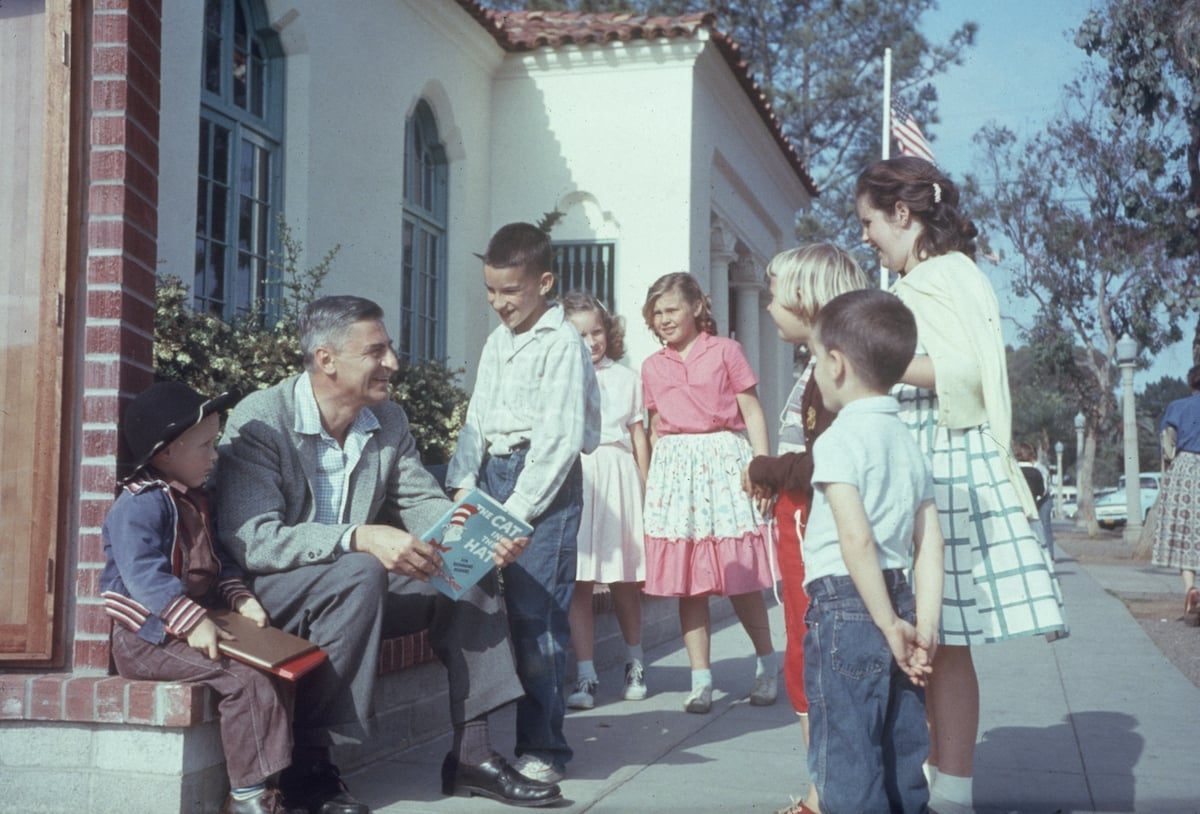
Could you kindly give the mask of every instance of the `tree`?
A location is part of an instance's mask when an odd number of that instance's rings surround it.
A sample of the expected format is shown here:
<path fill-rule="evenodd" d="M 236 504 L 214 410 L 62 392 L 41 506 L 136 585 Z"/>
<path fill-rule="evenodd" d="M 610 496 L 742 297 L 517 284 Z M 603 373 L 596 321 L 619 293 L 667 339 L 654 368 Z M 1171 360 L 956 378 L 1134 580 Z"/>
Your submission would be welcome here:
<path fill-rule="evenodd" d="M 936 5 L 936 0 L 759 0 L 524 0 L 494 0 L 494 7 L 588 11 L 633 10 L 646 14 L 679 14 L 703 11 L 715 12 L 718 28 L 736 41 L 781 122 L 785 135 L 793 142 L 821 191 L 811 210 L 799 218 L 796 235 L 800 242 L 823 240 L 857 247 L 861 235 L 854 209 L 853 186 L 858 173 L 881 154 L 882 62 L 885 47 L 893 48 L 893 97 L 903 101 L 923 124 L 936 124 L 936 91 L 929 82 L 934 76 L 962 62 L 965 50 L 973 44 L 978 25 L 967 21 L 943 44 L 932 43 L 918 30 L 921 16 Z M 860 258 L 874 266 L 873 256 Z"/>
<path fill-rule="evenodd" d="M 1008 349 L 1008 370 L 1012 402 L 1014 406 L 1012 436 L 1015 441 L 1025 441 L 1036 447 L 1040 460 L 1052 460 L 1054 442 L 1063 441 L 1070 451 L 1066 456 L 1067 463 L 1074 463 L 1074 444 L 1066 441 L 1074 438 L 1073 419 L 1075 408 L 1060 374 L 1053 366 L 1047 365 L 1039 348 L 1035 346 Z"/>
<path fill-rule="evenodd" d="M 1008 241 L 1013 251 L 1003 266 L 1012 273 L 1013 292 L 1034 302 L 1039 312 L 1032 341 L 1043 345 L 1048 362 L 1066 371 L 1076 403 L 1086 416 L 1087 438 L 1080 470 L 1081 510 L 1095 533 L 1089 502 L 1096 443 L 1119 420 L 1112 394 L 1117 386 L 1116 343 L 1123 334 L 1130 333 L 1144 353 L 1153 354 L 1181 337 L 1181 312 L 1173 306 L 1177 297 L 1197 295 L 1197 285 L 1188 263 L 1173 254 L 1164 232 L 1147 219 L 1146 203 L 1161 200 L 1174 182 L 1167 165 L 1175 143 L 1171 125 L 1135 129 L 1113 125 L 1098 97 L 1098 83 L 1085 76 L 1068 87 L 1063 113 L 1042 132 L 1021 146 L 1009 129 L 990 125 L 976 137 L 986 147 L 985 170 L 995 187 L 991 196 L 980 199 L 979 219 Z"/>
<path fill-rule="evenodd" d="M 1109 0 L 1107 5 L 1091 11 L 1077 32 L 1076 43 L 1090 55 L 1095 53 L 1107 60 L 1107 101 L 1113 123 L 1119 127 L 1136 127 L 1145 134 L 1153 123 L 1172 123 L 1186 131 L 1175 159 L 1179 164 L 1175 182 L 1164 190 L 1164 196 L 1147 207 L 1147 217 L 1168 235 L 1170 255 L 1195 259 L 1200 253 L 1200 0 Z M 1200 300 L 1194 296 L 1174 302 L 1173 308 L 1181 313 L 1200 311 Z M 1200 321 L 1193 334 L 1193 361 L 1200 364 Z"/>

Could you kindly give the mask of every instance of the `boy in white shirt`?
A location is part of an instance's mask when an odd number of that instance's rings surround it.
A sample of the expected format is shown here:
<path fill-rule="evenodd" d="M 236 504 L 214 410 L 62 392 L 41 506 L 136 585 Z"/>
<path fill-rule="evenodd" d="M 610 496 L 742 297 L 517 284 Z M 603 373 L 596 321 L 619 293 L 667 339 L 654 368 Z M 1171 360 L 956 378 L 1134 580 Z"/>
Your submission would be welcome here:
<path fill-rule="evenodd" d="M 928 464 L 897 414 L 899 404 L 888 394 L 913 358 L 917 328 L 911 312 L 892 294 L 874 289 L 845 293 L 828 302 L 818 316 L 813 337 L 814 375 L 826 406 L 839 415 L 814 444 L 814 502 L 803 545 L 809 606 L 804 650 L 805 683 L 810 703 L 809 773 L 816 785 L 823 814 L 876 811 L 926 812 L 930 793 L 921 766 L 929 751 L 923 688 L 930 674 L 941 608 L 943 547 Z M 916 595 L 905 575 L 911 569 Z"/>
<path fill-rule="evenodd" d="M 512 223 L 495 232 L 482 259 L 488 301 L 502 321 L 485 342 L 467 415 L 445 482 L 460 498 L 475 485 L 504 504 L 507 510 L 530 523 L 535 529 L 519 562 L 503 568 L 505 596 L 518 673 L 526 694 L 517 704 L 517 770 L 530 779 L 553 783 L 561 779 L 572 753 L 564 736 L 566 649 L 570 637 L 568 614 L 576 574 L 576 542 L 582 506 L 581 452 L 592 452 L 600 440 L 600 397 L 590 353 L 560 305 L 546 300 L 554 284 L 549 236 L 532 224 Z"/>

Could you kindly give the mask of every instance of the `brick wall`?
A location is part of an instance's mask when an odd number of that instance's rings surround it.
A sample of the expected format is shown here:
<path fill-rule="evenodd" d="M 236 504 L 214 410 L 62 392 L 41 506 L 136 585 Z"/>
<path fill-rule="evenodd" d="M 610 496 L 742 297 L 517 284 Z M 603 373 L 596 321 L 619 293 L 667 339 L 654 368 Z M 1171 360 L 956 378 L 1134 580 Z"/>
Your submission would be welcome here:
<path fill-rule="evenodd" d="M 109 669 L 108 628 L 97 596 L 103 554 L 100 527 L 113 497 L 118 453 L 117 423 L 123 400 L 151 384 L 157 225 L 161 43 L 161 0 L 92 0 L 88 73 L 86 189 L 86 308 L 84 342 L 80 516 L 72 662 L 75 672 L 100 672 Z"/>

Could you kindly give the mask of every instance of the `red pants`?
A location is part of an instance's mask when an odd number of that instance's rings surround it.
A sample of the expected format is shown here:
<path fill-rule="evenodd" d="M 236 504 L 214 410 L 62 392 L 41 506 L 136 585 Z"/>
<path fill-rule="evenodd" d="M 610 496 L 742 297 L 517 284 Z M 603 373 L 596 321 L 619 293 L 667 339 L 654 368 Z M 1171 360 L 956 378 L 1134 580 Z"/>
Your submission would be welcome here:
<path fill-rule="evenodd" d="M 798 527 L 803 530 L 810 509 L 809 500 L 801 490 L 780 493 L 775 504 L 774 513 L 776 524 L 777 556 L 782 585 L 782 595 L 786 636 L 786 647 L 784 661 L 784 679 L 789 698 L 797 713 L 808 713 L 808 702 L 804 685 L 804 665 L 803 644 L 806 631 L 805 616 L 809 602 L 803 586 L 805 573 Z"/>

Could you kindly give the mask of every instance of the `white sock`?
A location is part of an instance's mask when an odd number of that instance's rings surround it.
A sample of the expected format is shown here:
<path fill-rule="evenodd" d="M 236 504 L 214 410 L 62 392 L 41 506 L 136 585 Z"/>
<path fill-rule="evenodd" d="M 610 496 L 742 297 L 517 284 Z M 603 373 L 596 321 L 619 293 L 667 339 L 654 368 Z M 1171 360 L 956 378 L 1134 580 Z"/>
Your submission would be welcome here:
<path fill-rule="evenodd" d="M 632 663 L 635 662 L 640 664 L 644 663 L 644 658 L 642 646 L 640 644 L 633 644 L 635 645 L 626 644 L 628 657 L 628 661 Z"/>
<path fill-rule="evenodd" d="M 594 661 L 590 660 L 586 661 L 581 661 L 577 662 L 577 680 L 588 679 L 593 681 L 597 681 L 597 674 L 594 665 Z"/>
<path fill-rule="evenodd" d="M 938 771 L 937 767 L 925 762 L 922 767 L 928 785 L 931 790 L 938 775 Z"/>
<path fill-rule="evenodd" d="M 771 653 L 762 656 L 758 656 L 756 660 L 756 677 L 765 676 L 777 676 L 779 671 L 778 658 L 777 652 L 773 651 Z"/>
<path fill-rule="evenodd" d="M 705 687 L 712 687 L 712 674 L 710 669 L 704 669 L 698 670 L 693 669 L 691 673 L 692 691 Z"/>
<path fill-rule="evenodd" d="M 931 793 L 935 793 L 942 799 L 949 802 L 970 806 L 973 802 L 972 777 L 968 776 L 964 777 L 951 775 L 938 771 L 936 775 Z"/>
<path fill-rule="evenodd" d="M 233 799 L 237 801 L 244 801 L 258 796 L 262 794 L 266 791 L 266 785 L 261 783 L 246 787 L 237 787 L 231 788 L 230 794 Z"/>

